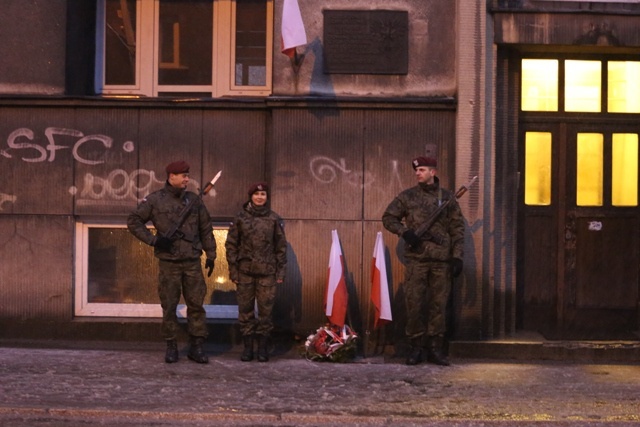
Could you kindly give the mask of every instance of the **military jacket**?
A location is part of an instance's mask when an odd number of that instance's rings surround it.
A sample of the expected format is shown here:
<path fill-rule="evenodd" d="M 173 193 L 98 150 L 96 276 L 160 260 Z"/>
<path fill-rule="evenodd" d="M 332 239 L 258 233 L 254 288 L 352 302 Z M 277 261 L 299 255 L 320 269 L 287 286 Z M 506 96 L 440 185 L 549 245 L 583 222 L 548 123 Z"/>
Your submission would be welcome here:
<path fill-rule="evenodd" d="M 402 192 L 389 204 L 384 213 L 382 219 L 384 227 L 389 231 L 400 236 L 409 229 L 415 230 L 424 223 L 441 204 L 448 199 L 454 197 L 452 193 L 439 187 L 439 179 L 435 176 L 435 183 L 431 185 L 419 184 Z M 424 241 L 421 248 L 413 249 L 405 242 L 405 255 L 406 259 L 447 261 L 453 258 L 463 259 L 465 226 L 463 215 L 455 198 L 441 214 L 429 230 L 440 242 L 429 240 Z"/>
<path fill-rule="evenodd" d="M 154 253 L 157 258 L 165 260 L 176 261 L 200 258 L 204 249 L 207 259 L 216 260 L 216 247 L 210 215 L 205 205 L 196 193 L 173 187 L 166 182 L 164 188 L 149 194 L 128 217 L 127 224 L 129 230 L 135 237 L 148 244 L 153 246 L 158 238 L 147 228 L 146 224 L 149 220 L 160 234 L 164 234 L 175 224 L 179 223 L 179 214 L 187 203 L 193 198 L 197 199 L 177 233 L 179 237 L 174 241 L 170 252 L 159 251 L 156 247 Z"/>
<path fill-rule="evenodd" d="M 231 281 L 237 282 L 239 272 L 252 275 L 275 275 L 277 280 L 284 280 L 285 276 L 287 243 L 282 219 L 266 205 L 261 207 L 255 207 L 251 202 L 247 202 L 236 216 L 229 230 L 225 246 Z"/>

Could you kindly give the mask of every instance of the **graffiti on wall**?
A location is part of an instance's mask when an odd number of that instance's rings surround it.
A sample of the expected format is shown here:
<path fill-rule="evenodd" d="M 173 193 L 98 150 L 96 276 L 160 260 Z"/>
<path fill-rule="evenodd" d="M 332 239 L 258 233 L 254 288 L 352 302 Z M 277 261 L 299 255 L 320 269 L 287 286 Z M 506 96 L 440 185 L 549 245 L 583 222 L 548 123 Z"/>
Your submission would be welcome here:
<path fill-rule="evenodd" d="M 80 191 L 73 185 L 68 191 L 77 197 L 79 205 L 85 205 L 99 204 L 98 202 L 106 200 L 118 202 L 124 202 L 134 200 L 138 200 L 138 195 L 140 195 L 140 200 L 154 189 L 162 185 L 165 181 L 157 178 L 155 172 L 143 169 L 137 169 L 130 173 L 122 169 L 114 169 L 104 178 L 88 173 L 84 175 L 83 185 Z"/>
<path fill-rule="evenodd" d="M 16 195 L 12 195 L 4 193 L 0 193 L 0 212 L 4 210 L 3 205 L 6 203 L 14 203 L 17 199 Z"/>
<path fill-rule="evenodd" d="M 335 183 L 338 179 L 342 177 L 348 185 L 361 189 L 372 188 L 376 180 L 375 175 L 371 172 L 366 171 L 362 172 L 353 170 L 347 167 L 346 161 L 343 157 L 337 161 L 329 157 L 323 156 L 317 156 L 311 158 L 309 165 L 311 176 L 317 181 L 323 184 L 328 184 Z M 391 160 L 391 170 L 389 174 L 384 176 L 388 177 L 385 181 L 389 189 L 403 188 L 400 174 L 398 170 L 398 160 Z"/>
<path fill-rule="evenodd" d="M 94 143 L 96 142 L 101 145 L 106 149 L 111 149 L 113 145 L 113 138 L 101 134 L 85 135 L 80 130 L 54 127 L 47 127 L 44 132 L 48 145 L 44 146 L 34 142 L 34 131 L 28 128 L 19 128 L 10 133 L 7 139 L 7 143 L 8 149 L 0 149 L 0 155 L 10 159 L 15 157 L 11 152 L 16 152 L 15 156 L 28 163 L 49 162 L 55 161 L 57 152 L 63 150 L 71 150 L 72 157 L 79 163 L 90 165 L 96 165 L 106 162 L 105 158 L 95 158 L 98 156 L 83 156 L 82 152 L 85 144 Z M 123 151 L 128 152 L 133 152 L 135 148 L 135 144 L 130 141 L 125 141 L 122 146 Z M 71 145 L 61 143 L 58 138 L 64 136 L 71 137 L 77 140 Z"/>
<path fill-rule="evenodd" d="M 127 140 L 118 145 L 111 136 L 100 134 L 85 135 L 81 130 L 61 127 L 47 127 L 44 131 L 44 138 L 39 142 L 34 131 L 25 126 L 11 131 L 6 140 L 6 147 L 0 149 L 0 156 L 28 163 L 50 163 L 68 153 L 79 164 L 90 166 L 106 164 L 121 164 L 127 155 L 135 152 L 137 146 L 133 141 Z M 107 176 L 86 172 L 78 186 L 72 185 L 68 190 L 70 195 L 76 197 L 77 204 L 83 206 L 113 204 L 125 204 L 140 200 L 164 183 L 164 178 L 159 178 L 153 170 L 139 169 L 129 172 L 119 167 L 106 172 Z M 390 160 L 391 170 L 385 173 L 385 186 L 375 185 L 376 179 L 374 173 L 349 167 L 345 158 L 335 159 L 327 156 L 319 155 L 311 157 L 309 164 L 309 170 L 313 179 L 322 184 L 332 184 L 345 183 L 350 186 L 360 189 L 396 190 L 403 187 L 397 160 Z M 0 193 L 0 212 L 4 210 L 6 205 L 18 201 L 15 194 Z M 191 180 L 189 188 L 195 190 L 200 187 L 196 180 Z M 215 197 L 215 190 L 208 194 Z"/>

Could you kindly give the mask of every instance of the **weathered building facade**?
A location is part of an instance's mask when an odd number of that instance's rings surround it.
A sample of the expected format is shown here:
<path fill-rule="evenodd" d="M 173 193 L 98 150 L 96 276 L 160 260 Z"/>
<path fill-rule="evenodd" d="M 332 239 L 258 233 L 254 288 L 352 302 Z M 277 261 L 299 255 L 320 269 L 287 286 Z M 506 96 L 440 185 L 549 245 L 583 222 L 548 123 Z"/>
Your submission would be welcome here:
<path fill-rule="evenodd" d="M 0 219 L 1 289 L 0 322 L 3 337 L 154 338 L 159 308 L 155 291 L 155 264 L 150 249 L 133 240 L 124 227 L 127 213 L 149 192 L 163 185 L 165 164 L 180 157 L 191 164 L 194 190 L 222 169 L 222 177 L 205 201 L 215 221 L 220 260 L 209 283 L 208 314 L 213 322 L 235 318 L 233 288 L 226 275 L 223 244 L 227 223 L 245 200 L 248 184 L 262 179 L 272 183 L 272 207 L 285 219 L 289 248 L 288 278 L 277 294 L 276 317 L 280 328 L 306 334 L 324 322 L 323 302 L 332 229 L 336 229 L 342 242 L 350 299 L 349 321 L 361 334 L 371 329 L 370 272 L 375 233 L 382 230 L 388 250 L 396 335 L 402 335 L 402 264 L 396 250 L 398 238 L 384 231 L 380 219 L 385 207 L 400 190 L 415 184 L 409 161 L 418 154 L 438 157 L 443 184 L 453 190 L 478 175 L 478 182 L 460 201 L 468 225 L 464 273 L 454 285 L 451 322 L 452 338 L 473 340 L 510 336 L 521 330 L 537 331 L 548 337 L 627 338 L 638 330 L 638 203 L 611 204 L 610 178 L 600 204 L 576 205 L 573 144 L 579 133 L 602 134 L 607 148 L 618 133 L 636 134 L 637 111 L 624 113 L 567 111 L 563 94 L 556 110 L 532 111 L 522 107 L 522 60 L 633 62 L 640 48 L 640 7 L 631 3 L 547 1 L 337 0 L 329 2 L 299 1 L 309 43 L 298 49 L 298 63 L 280 53 L 281 0 L 221 0 L 194 2 L 200 8 L 184 19 L 180 10 L 162 9 L 174 2 L 53 0 L 45 3 L 9 0 L 0 21 L 0 51 L 4 59 L 0 74 Z M 527 198 L 526 168 L 537 164 L 526 155 L 528 143 L 551 135 L 552 170 L 548 192 L 543 181 L 534 190 L 549 197 L 539 204 Z M 195 18 L 213 16 L 201 29 L 191 33 Z M 201 46 L 179 44 L 180 37 L 209 41 Z M 621 249 L 634 256 L 623 264 L 617 262 Z M 594 315 L 608 318 L 605 326 L 587 320 Z M 115 71 L 110 61 L 132 65 Z M 601 32 L 590 40 L 590 28 Z M 613 154 L 602 156 L 610 165 Z"/>

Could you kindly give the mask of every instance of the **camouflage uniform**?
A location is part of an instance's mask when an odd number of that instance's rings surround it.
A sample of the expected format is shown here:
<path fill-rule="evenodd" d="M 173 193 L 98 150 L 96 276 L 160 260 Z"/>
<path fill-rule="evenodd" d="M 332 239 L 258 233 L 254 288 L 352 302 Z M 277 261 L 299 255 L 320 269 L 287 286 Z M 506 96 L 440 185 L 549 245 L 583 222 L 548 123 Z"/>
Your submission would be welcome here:
<path fill-rule="evenodd" d="M 247 202 L 236 216 L 229 230 L 225 246 L 231 281 L 237 284 L 237 293 L 240 329 L 243 336 L 250 336 L 254 334 L 261 336 L 269 336 L 273 328 L 272 316 L 277 280 L 284 280 L 285 275 L 287 242 L 285 236 L 283 220 L 267 206 L 255 207 L 251 202 Z M 258 305 L 258 320 L 254 314 L 254 304 Z"/>
<path fill-rule="evenodd" d="M 442 239 L 442 245 L 432 241 L 423 242 L 423 249 L 412 249 L 406 242 L 404 247 L 406 263 L 404 287 L 407 316 L 406 335 L 410 340 L 420 338 L 425 334 L 430 337 L 442 337 L 446 329 L 445 314 L 447 302 L 451 288 L 451 274 L 449 262 L 452 258 L 463 259 L 464 227 L 464 220 L 458 204 L 454 199 L 446 210 L 442 212 L 429 231 L 432 235 Z M 440 188 L 438 178 L 434 176 L 434 184 L 429 185 L 421 183 L 400 193 L 388 206 L 382 218 L 384 227 L 391 232 L 400 236 L 409 229 L 415 230 L 429 218 L 442 202 L 454 196 L 448 191 Z M 425 324 L 425 309 L 427 314 Z"/>
<path fill-rule="evenodd" d="M 127 222 L 128 228 L 133 235 L 142 241 L 153 246 L 158 238 L 144 225 L 150 220 L 159 234 L 165 234 L 177 221 L 180 212 L 192 197 L 197 199 L 189 214 L 178 231 L 180 238 L 174 241 L 170 251 L 164 251 L 154 248 L 154 254 L 159 260 L 159 280 L 158 291 L 163 312 L 162 331 L 165 340 L 175 340 L 178 327 L 176 309 L 182 292 L 187 306 L 188 332 L 190 337 L 207 337 L 206 314 L 203 304 L 206 291 L 206 285 L 202 271 L 200 258 L 204 249 L 207 259 L 216 260 L 216 245 L 212 230 L 211 218 L 206 207 L 196 193 L 173 187 L 166 182 L 164 188 L 148 195 L 129 216 Z"/>

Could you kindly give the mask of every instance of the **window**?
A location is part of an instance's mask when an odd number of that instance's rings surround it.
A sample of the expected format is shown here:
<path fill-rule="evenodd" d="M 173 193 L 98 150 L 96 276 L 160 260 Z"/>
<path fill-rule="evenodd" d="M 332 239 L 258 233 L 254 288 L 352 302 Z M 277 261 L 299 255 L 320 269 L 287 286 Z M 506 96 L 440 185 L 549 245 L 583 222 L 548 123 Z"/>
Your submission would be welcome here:
<path fill-rule="evenodd" d="M 597 133 L 577 133 L 577 166 L 576 189 L 576 204 L 579 206 L 602 206 L 603 202 L 603 176 L 604 154 L 604 144 L 603 134 Z"/>
<path fill-rule="evenodd" d="M 267 96 L 271 89 L 271 63 L 273 39 L 273 0 L 98 0 L 96 74 L 96 86 L 106 95 L 179 96 L 217 97 L 239 95 Z"/>
<path fill-rule="evenodd" d="M 612 136 L 612 206 L 638 206 L 638 134 L 630 134 L 614 133 Z"/>
<path fill-rule="evenodd" d="M 124 317 L 161 317 L 162 313 L 157 293 L 158 263 L 153 254 L 153 249 L 131 235 L 125 225 L 83 222 L 79 222 L 76 227 L 76 235 L 75 312 L 76 316 Z M 237 304 L 234 285 L 229 278 L 224 246 L 228 229 L 224 227 L 213 227 L 218 251 L 214 271 L 211 277 L 205 277 L 208 289 L 205 298 L 205 309 L 209 318 L 237 318 Z M 178 308 L 178 315 L 186 318 L 186 306 L 182 303 Z"/>
<path fill-rule="evenodd" d="M 601 112 L 601 61 L 566 60 L 565 63 L 565 111 L 572 112 Z"/>
<path fill-rule="evenodd" d="M 548 132 L 526 132 L 525 139 L 525 204 L 530 205 L 534 205 L 547 206 L 551 204 L 551 176 L 552 154 L 552 135 Z"/>
<path fill-rule="evenodd" d="M 640 62 L 632 61 L 608 61 L 608 111 L 619 113 L 640 113 Z"/>
<path fill-rule="evenodd" d="M 521 61 L 521 111 L 538 111 L 598 113 L 602 112 L 615 113 L 640 113 L 640 61 L 601 60 L 547 59 L 538 59 L 526 58 Z M 565 81 L 559 80 L 562 74 Z M 606 92 L 606 96 L 603 103 L 603 96 Z"/>
<path fill-rule="evenodd" d="M 558 60 L 548 59 L 549 60 L 537 59 L 522 59 L 522 91 L 521 95 L 523 111 L 557 111 L 558 107 Z"/>

